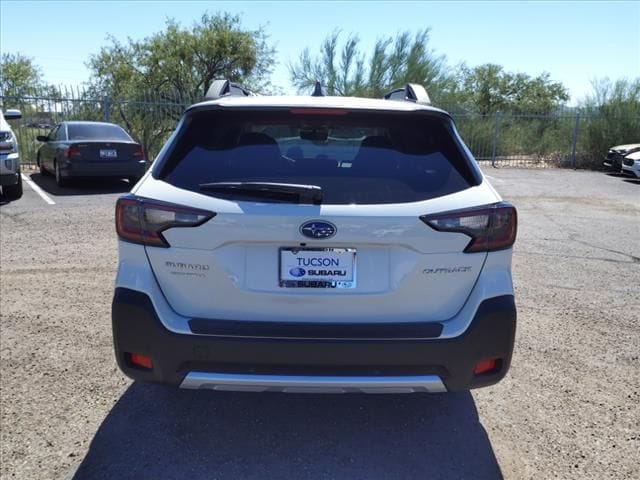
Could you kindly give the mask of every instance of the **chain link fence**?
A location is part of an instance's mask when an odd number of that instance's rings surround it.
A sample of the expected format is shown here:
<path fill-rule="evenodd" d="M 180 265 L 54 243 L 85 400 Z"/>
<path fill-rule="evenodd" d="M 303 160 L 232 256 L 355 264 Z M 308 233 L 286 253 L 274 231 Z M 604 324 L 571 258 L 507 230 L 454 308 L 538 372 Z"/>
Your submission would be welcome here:
<path fill-rule="evenodd" d="M 526 114 L 494 113 L 486 115 L 467 113 L 452 114 L 463 139 L 479 163 L 499 167 L 542 168 L 599 168 L 608 148 L 617 143 L 640 143 L 640 117 L 618 117 L 604 116 L 596 111 L 583 111 L 576 109 L 566 109 L 550 114 Z M 134 98 L 120 99 L 76 89 L 58 89 L 41 96 L 13 98 L 0 97 L 2 109 L 19 108 L 24 117 L 13 125 L 18 139 L 22 163 L 26 165 L 36 165 L 38 146 L 37 135 L 46 135 L 54 125 L 64 120 L 81 120 L 110 121 L 123 127 L 142 145 L 149 159 L 153 159 L 176 126 L 185 108 L 201 99 L 161 96 L 151 93 Z M 607 132 L 618 122 L 622 122 L 628 132 L 636 132 L 635 137 L 616 142 Z"/>

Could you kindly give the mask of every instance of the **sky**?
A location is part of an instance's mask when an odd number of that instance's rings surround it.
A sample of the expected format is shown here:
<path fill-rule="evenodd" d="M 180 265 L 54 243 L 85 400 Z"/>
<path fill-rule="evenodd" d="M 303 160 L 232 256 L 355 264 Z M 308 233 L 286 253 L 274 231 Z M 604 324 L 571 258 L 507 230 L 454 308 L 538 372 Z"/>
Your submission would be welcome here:
<path fill-rule="evenodd" d="M 168 17 L 188 27 L 205 12 L 225 11 L 242 15 L 242 25 L 249 29 L 264 27 L 277 51 L 275 68 L 271 80 L 286 93 L 296 93 L 289 80 L 288 65 L 296 60 L 305 46 L 315 53 L 326 35 L 339 28 L 344 35 L 357 34 L 365 51 L 369 53 L 377 38 L 392 36 L 401 31 L 415 32 L 426 27 L 431 29 L 430 48 L 447 59 L 448 64 L 454 67 L 462 63 L 473 66 L 490 62 L 502 65 L 509 71 L 526 73 L 535 76 L 547 71 L 553 80 L 562 82 L 570 91 L 572 105 L 591 92 L 591 81 L 605 77 L 613 79 L 640 77 L 640 1 L 580 1 L 558 2 L 460 1 L 438 2 L 342 1 L 305 2 L 283 1 L 206 2 L 202 1 L 56 1 L 0 0 L 0 53 L 20 53 L 34 59 L 41 68 L 45 80 L 56 85 L 75 85 L 87 80 L 90 74 L 84 63 L 107 43 L 108 34 L 124 42 L 127 38 L 140 39 L 162 30 Z"/>

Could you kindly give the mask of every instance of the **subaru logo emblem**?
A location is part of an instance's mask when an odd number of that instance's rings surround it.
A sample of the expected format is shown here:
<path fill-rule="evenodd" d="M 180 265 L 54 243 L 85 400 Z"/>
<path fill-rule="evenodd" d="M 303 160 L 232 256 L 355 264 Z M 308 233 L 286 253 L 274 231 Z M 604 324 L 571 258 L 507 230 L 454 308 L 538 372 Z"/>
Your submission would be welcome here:
<path fill-rule="evenodd" d="M 329 222 L 319 221 L 308 221 L 301 225 L 300 230 L 301 234 L 307 237 L 315 239 L 322 239 L 331 237 L 335 235 L 337 230 L 335 226 Z"/>
<path fill-rule="evenodd" d="M 291 268 L 289 272 L 291 276 L 296 277 L 301 277 L 305 275 L 306 273 L 305 269 L 297 267 L 293 267 L 295 268 Z"/>

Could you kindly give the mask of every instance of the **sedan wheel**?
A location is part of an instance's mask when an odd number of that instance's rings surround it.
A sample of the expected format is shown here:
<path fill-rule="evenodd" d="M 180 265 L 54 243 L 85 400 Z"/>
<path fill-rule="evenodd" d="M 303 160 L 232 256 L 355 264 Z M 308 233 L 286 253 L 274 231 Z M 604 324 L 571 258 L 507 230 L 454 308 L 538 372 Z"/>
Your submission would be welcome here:
<path fill-rule="evenodd" d="M 56 161 L 55 166 L 55 175 L 56 183 L 59 187 L 63 187 L 66 185 L 66 181 L 63 177 L 60 170 L 59 164 Z"/>
<path fill-rule="evenodd" d="M 39 171 L 41 175 L 47 175 L 48 173 L 45 169 L 43 164 L 40 158 L 40 156 L 38 156 L 37 159 L 37 164 L 39 168 Z"/>
<path fill-rule="evenodd" d="M 18 183 L 14 185 L 2 187 L 4 195 L 10 200 L 16 200 L 22 197 L 23 193 L 22 178 L 20 172 L 18 172 Z"/>

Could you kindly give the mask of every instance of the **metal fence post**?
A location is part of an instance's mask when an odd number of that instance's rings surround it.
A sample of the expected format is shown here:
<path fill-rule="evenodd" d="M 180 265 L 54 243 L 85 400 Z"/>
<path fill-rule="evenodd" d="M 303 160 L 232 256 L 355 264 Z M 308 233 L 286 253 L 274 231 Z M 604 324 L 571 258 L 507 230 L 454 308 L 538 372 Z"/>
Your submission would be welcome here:
<path fill-rule="evenodd" d="M 496 168 L 495 167 L 496 153 L 497 147 L 497 143 L 499 127 L 500 119 L 500 112 L 496 112 L 496 115 L 493 135 L 492 154 L 491 160 L 492 162 L 492 167 Z"/>
<path fill-rule="evenodd" d="M 105 122 L 109 122 L 109 116 L 110 118 L 109 112 L 110 108 L 109 103 L 109 99 L 107 95 L 103 95 L 103 117 Z"/>
<path fill-rule="evenodd" d="M 576 119 L 572 139 L 572 145 L 571 160 L 572 168 L 575 169 L 576 167 L 576 153 L 577 141 L 580 119 L 580 112 L 576 112 Z"/>

